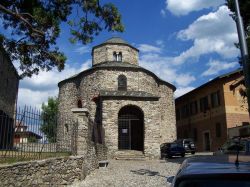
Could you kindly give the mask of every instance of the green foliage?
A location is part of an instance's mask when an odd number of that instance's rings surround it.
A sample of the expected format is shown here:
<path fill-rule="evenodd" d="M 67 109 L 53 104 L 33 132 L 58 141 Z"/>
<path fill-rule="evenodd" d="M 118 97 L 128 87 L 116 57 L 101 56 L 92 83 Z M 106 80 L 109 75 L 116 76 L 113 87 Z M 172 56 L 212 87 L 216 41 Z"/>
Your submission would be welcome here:
<path fill-rule="evenodd" d="M 56 142 L 56 135 L 57 131 L 56 120 L 58 109 L 58 105 L 59 103 L 57 98 L 49 97 L 48 99 L 48 103 L 47 105 L 43 103 L 42 106 L 42 112 L 41 116 L 42 120 L 41 131 L 45 134 L 48 139 L 49 143 L 53 143 Z"/>
<path fill-rule="evenodd" d="M 250 51 L 250 1 L 248 0 L 239 0 L 239 5 L 241 14 L 243 21 L 245 33 L 246 33 L 248 37 L 247 38 L 247 43 L 249 53 Z M 233 17 L 235 17 L 235 9 L 234 0 L 227 0 L 227 3 L 226 3 L 229 8 L 233 13 Z"/>
<path fill-rule="evenodd" d="M 28 138 L 28 143 L 38 143 L 38 139 L 36 137 L 32 136 L 31 136 L 29 137 Z"/>
<path fill-rule="evenodd" d="M 40 0 L 19 0 L 15 1 L 11 0 L 5 0 L 0 2 L 0 19 L 2 19 L 2 24 L 5 29 L 11 31 L 10 35 L 8 32 L 0 33 L 0 43 L 6 50 L 12 60 L 20 60 L 20 70 L 23 72 L 21 76 L 32 76 L 32 74 L 38 74 L 40 69 L 49 71 L 55 66 L 59 71 L 63 70 L 66 59 L 65 55 L 56 46 L 56 41 L 60 34 L 60 23 L 65 22 L 69 23 L 71 34 L 70 41 L 74 43 L 80 41 L 83 45 L 93 41 L 94 37 L 99 34 L 102 30 L 123 32 L 124 28 L 121 22 L 121 16 L 117 8 L 113 4 L 109 3 L 102 5 L 100 4 L 99 0 L 52 0 L 48 1 Z"/>

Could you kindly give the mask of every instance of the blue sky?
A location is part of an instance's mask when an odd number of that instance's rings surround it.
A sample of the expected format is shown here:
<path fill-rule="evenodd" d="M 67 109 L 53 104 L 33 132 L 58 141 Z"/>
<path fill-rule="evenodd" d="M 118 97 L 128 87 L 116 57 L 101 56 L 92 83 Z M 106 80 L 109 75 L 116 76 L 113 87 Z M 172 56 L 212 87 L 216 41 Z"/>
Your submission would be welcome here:
<path fill-rule="evenodd" d="M 125 26 L 125 33 L 109 33 L 105 31 L 95 38 L 94 42 L 85 46 L 81 44 L 70 44 L 69 39 L 69 30 L 66 24 L 62 24 L 62 32 L 57 44 L 60 49 L 65 53 L 68 59 L 64 71 L 58 73 L 56 69 L 49 72 L 42 72 L 37 76 L 30 78 L 26 78 L 20 82 L 18 101 L 18 105 L 23 105 L 25 104 L 40 107 L 42 102 L 46 102 L 49 96 L 57 96 L 58 92 L 57 83 L 62 80 L 87 68 L 91 67 L 91 48 L 113 36 L 119 36 L 140 50 L 140 57 L 139 64 L 155 73 L 161 78 L 175 85 L 177 89 L 175 93 L 175 98 L 222 74 L 240 68 L 236 58 L 239 56 L 239 50 L 235 48 L 234 43 L 238 42 L 236 27 L 235 23 L 230 16 L 230 12 L 226 6 L 224 0 L 157 0 L 146 0 L 142 1 L 136 0 L 105 0 L 100 3 L 110 2 L 114 3 L 118 8 L 122 15 L 122 19 Z"/>

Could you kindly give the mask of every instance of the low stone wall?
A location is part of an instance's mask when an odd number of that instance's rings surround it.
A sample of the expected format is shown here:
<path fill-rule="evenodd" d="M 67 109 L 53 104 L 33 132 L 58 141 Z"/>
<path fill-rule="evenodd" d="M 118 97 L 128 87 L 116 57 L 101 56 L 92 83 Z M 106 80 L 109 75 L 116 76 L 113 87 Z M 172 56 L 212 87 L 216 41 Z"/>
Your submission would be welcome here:
<path fill-rule="evenodd" d="M 87 156 L 73 156 L 61 158 L 55 158 L 37 161 L 25 162 L 15 164 L 7 166 L 0 166 L 0 187 L 11 186 L 26 186 L 26 187 L 30 186 L 34 187 L 35 186 L 62 186 L 71 184 L 75 181 L 82 180 L 92 171 L 98 167 L 98 163 L 96 157 L 90 154 L 85 155 Z"/>

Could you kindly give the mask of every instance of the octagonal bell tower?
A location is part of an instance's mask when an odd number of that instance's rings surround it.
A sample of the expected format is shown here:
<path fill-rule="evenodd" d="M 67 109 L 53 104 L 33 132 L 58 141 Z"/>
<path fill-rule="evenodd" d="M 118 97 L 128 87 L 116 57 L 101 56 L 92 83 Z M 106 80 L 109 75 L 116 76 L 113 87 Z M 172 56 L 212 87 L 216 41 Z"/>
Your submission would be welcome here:
<path fill-rule="evenodd" d="M 109 62 L 113 62 L 128 63 L 136 65 L 138 65 L 138 56 L 139 50 L 132 46 L 122 39 L 118 37 L 112 37 L 103 43 L 92 48 L 92 65 L 94 66 L 102 63 Z"/>

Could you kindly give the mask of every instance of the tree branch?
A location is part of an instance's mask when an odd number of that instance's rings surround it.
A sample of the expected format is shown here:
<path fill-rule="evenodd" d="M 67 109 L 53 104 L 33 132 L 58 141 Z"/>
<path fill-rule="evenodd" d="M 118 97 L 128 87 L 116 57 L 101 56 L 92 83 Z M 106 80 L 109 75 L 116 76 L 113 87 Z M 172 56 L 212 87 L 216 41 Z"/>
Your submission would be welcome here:
<path fill-rule="evenodd" d="M 0 11 L 1 11 L 14 17 L 23 22 L 32 32 L 36 33 L 42 37 L 46 36 L 44 35 L 46 34 L 42 31 L 35 29 L 32 24 L 31 24 L 24 18 L 18 13 L 13 12 L 6 8 L 2 5 L 0 3 Z M 24 13 L 27 14 L 28 16 L 28 13 Z"/>

